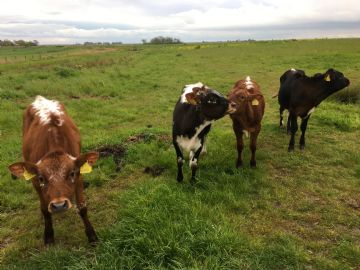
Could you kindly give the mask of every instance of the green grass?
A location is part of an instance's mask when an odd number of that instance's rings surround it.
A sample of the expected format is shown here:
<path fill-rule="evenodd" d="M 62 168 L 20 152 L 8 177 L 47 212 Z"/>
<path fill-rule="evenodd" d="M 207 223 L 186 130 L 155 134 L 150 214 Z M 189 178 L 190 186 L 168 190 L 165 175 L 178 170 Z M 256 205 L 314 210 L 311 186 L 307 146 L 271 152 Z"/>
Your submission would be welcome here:
<path fill-rule="evenodd" d="M 278 90 L 279 78 L 284 71 L 292 67 L 306 70 L 308 74 L 324 71 L 331 67 L 340 70 L 352 81 L 348 91 L 357 91 L 360 84 L 360 39 L 342 39 L 338 40 L 315 40 L 143 46 L 89 47 L 78 46 L 23 48 L 0 48 L 0 60 L 6 57 L 12 60 L 0 65 L 0 269 L 360 269 L 360 219 L 359 212 L 360 198 L 360 107 L 358 102 L 345 102 L 340 98 L 333 97 L 320 105 L 309 120 L 306 151 L 287 154 L 288 137 L 285 131 L 278 128 L 278 102 L 270 97 Z M 55 246 L 46 249 L 42 242 L 43 224 L 37 197 L 30 183 L 22 180 L 12 180 L 6 168 L 10 164 L 21 159 L 21 120 L 24 109 L 39 94 L 62 101 L 80 129 L 84 151 L 95 149 L 102 145 L 121 144 L 127 147 L 122 170 L 116 173 L 113 158 L 101 159 L 86 178 L 91 185 L 86 191 L 90 218 L 101 239 L 95 249 L 87 244 L 81 220 L 74 211 L 54 216 Z M 201 81 L 225 94 L 230 90 L 235 81 L 249 75 L 261 85 L 266 100 L 266 111 L 258 144 L 258 169 L 249 169 L 249 149 L 244 152 L 245 167 L 240 170 L 235 169 L 235 139 L 228 116 L 215 123 L 208 139 L 208 154 L 200 159 L 197 186 L 191 186 L 188 181 L 190 174 L 188 166 L 184 167 L 185 181 L 182 185 L 176 182 L 176 157 L 170 140 L 173 108 L 185 84 Z M 161 175 L 154 177 L 144 172 L 146 166 L 165 169 Z M 42 54 L 41 59 L 30 56 Z"/>

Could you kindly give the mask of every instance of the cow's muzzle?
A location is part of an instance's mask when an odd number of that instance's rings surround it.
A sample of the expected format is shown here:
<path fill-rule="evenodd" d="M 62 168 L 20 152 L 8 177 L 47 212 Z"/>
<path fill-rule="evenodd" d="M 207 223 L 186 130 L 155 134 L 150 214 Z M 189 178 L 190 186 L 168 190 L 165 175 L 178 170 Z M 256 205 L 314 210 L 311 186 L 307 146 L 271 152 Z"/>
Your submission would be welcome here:
<path fill-rule="evenodd" d="M 72 206 L 72 205 L 69 199 L 58 199 L 50 202 L 48 208 L 49 212 L 52 213 L 64 211 L 71 208 Z"/>
<path fill-rule="evenodd" d="M 237 108 L 237 104 L 235 102 L 231 101 L 230 100 L 227 112 L 228 114 L 232 114 L 236 112 Z"/>

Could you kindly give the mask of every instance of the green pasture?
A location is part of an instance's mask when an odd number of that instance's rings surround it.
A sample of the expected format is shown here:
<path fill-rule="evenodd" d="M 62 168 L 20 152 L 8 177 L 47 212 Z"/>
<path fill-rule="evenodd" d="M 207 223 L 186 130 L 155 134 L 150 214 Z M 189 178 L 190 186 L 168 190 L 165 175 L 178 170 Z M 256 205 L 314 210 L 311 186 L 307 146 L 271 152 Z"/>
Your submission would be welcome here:
<path fill-rule="evenodd" d="M 74 46 L 41 46 L 34 48 L 0 48 L 0 269 L 265 269 L 360 269 L 360 39 L 334 39 L 330 40 L 316 40 L 166 45 L 129 45 L 100 47 Z M 30 182 L 20 179 L 12 180 L 6 166 L 21 159 L 21 131 L 23 111 L 34 99 L 37 94 L 62 101 L 81 131 L 83 152 L 106 146 L 120 146 L 126 149 L 118 172 L 112 157 L 102 158 L 85 178 L 90 184 L 86 191 L 89 216 L 101 240 L 95 248 L 87 243 L 81 220 L 75 210 L 54 216 L 55 245 L 47 248 L 43 244 L 43 223 L 37 196 Z M 244 152 L 244 168 L 237 170 L 235 166 L 236 150 L 230 117 L 226 116 L 214 124 L 208 138 L 208 153 L 200 158 L 197 184 L 193 186 L 189 184 L 190 172 L 188 166 L 184 166 L 185 181 L 181 184 L 176 183 L 176 155 L 171 143 L 172 111 L 184 85 L 200 81 L 227 95 L 234 83 L 248 75 L 259 83 L 266 100 L 266 110 L 258 142 L 257 169 L 249 169 L 249 147 Z M 300 151 L 298 147 L 299 133 L 295 152 L 287 153 L 288 138 L 285 130 L 278 128 L 278 101 L 270 97 L 278 91 L 280 75 L 289 68 L 304 69 L 308 75 L 325 71 L 331 67 L 343 72 L 352 82 L 349 87 L 321 104 L 312 115 L 308 125 L 306 150 Z"/>

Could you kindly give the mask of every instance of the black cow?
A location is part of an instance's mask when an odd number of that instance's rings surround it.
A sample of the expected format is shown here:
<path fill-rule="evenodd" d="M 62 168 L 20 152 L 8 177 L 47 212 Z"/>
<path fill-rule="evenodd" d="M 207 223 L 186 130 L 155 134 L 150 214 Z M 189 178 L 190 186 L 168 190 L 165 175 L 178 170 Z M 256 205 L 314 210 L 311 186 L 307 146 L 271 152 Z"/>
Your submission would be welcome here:
<path fill-rule="evenodd" d="M 291 133 L 291 137 L 288 148 L 288 151 L 293 151 L 295 142 L 295 134 L 298 130 L 297 117 L 301 117 L 301 128 L 300 149 L 304 149 L 305 145 L 305 133 L 308 121 L 311 114 L 318 105 L 330 95 L 348 86 L 351 82 L 342 73 L 332 69 L 327 70 L 325 73 L 318 73 L 311 77 L 306 76 L 304 71 L 300 70 L 292 69 L 285 72 L 280 78 L 280 88 L 278 94 L 278 101 L 280 105 L 280 126 L 283 126 L 283 112 L 286 108 L 289 112 L 289 115 L 287 123 L 287 130 Z"/>
<path fill-rule="evenodd" d="M 173 137 L 173 144 L 176 150 L 178 170 L 177 181 L 180 182 L 183 180 L 183 176 L 182 167 L 184 162 L 184 158 L 181 149 L 190 152 L 189 164 L 192 171 L 191 182 L 194 183 L 200 153 L 206 151 L 204 143 L 206 135 L 209 133 L 212 123 L 216 120 L 224 116 L 229 110 L 229 104 L 228 100 L 216 91 L 211 89 L 199 82 L 195 84 L 186 85 L 181 96 L 175 106 L 173 114 L 173 129 L 172 133 Z"/>

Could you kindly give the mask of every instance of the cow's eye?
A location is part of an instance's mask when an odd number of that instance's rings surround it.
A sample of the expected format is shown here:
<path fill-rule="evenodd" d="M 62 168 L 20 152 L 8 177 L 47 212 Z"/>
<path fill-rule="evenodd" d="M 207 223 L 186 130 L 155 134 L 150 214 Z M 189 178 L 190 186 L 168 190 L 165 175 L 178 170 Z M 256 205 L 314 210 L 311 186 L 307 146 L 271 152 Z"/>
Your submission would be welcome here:
<path fill-rule="evenodd" d="M 40 187 L 44 187 L 45 183 L 45 179 L 42 175 L 38 175 L 37 178 L 39 182 Z"/>
<path fill-rule="evenodd" d="M 216 99 L 209 99 L 207 103 L 210 104 L 216 104 L 217 103 Z"/>
<path fill-rule="evenodd" d="M 76 172 L 75 171 L 71 171 L 70 174 L 70 178 L 75 178 L 76 174 Z"/>

